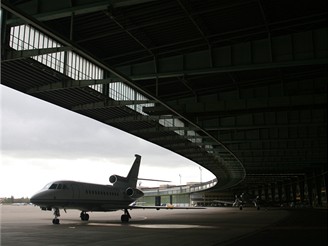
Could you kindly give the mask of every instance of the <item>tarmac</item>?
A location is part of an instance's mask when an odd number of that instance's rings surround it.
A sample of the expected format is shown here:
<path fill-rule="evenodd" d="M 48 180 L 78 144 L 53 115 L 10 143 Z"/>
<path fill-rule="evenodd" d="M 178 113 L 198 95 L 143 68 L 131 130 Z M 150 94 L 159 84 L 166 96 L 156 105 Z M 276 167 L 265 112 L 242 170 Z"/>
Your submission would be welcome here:
<path fill-rule="evenodd" d="M 154 245 L 158 246 L 177 245 L 195 246 L 254 245 L 327 245 L 327 209 L 262 209 L 258 211 L 252 207 L 247 207 L 242 210 L 232 207 L 223 207 L 194 210 L 151 210 L 135 209 L 130 212 L 132 218 L 128 224 L 121 224 L 120 217 L 123 211 L 111 212 L 99 212 L 89 213 L 91 219 L 87 222 L 81 221 L 79 217 L 79 211 L 75 210 L 61 211 L 60 225 L 52 225 L 53 216 L 52 211 L 42 211 L 37 207 L 30 205 L 15 206 L 11 205 L 1 205 L 1 245 L 5 246 L 72 245 L 123 246 L 136 245 L 141 246 Z"/>

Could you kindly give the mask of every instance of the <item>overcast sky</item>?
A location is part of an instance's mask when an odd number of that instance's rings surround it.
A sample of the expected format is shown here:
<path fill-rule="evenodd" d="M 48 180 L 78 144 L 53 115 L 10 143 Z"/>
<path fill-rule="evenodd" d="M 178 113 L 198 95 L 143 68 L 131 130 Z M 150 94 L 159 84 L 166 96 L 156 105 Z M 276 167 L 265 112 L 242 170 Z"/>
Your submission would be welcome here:
<path fill-rule="evenodd" d="M 202 172 L 202 180 L 207 181 L 214 178 L 212 174 L 203 168 L 201 173 L 198 165 L 172 152 L 112 127 L 19 92 L 4 86 L 0 84 L 1 108 L 1 146 L 0 197 L 8 197 L 12 195 L 16 197 L 29 197 L 39 190 L 48 182 L 62 179 L 105 184 L 109 184 L 108 179 L 111 174 L 126 176 L 134 159 L 134 153 L 142 156 L 139 178 L 147 178 L 171 180 L 173 184 L 180 184 L 180 173 L 182 183 L 191 182 L 199 182 Z M 142 186 L 158 186 L 158 183 L 142 181 Z"/>

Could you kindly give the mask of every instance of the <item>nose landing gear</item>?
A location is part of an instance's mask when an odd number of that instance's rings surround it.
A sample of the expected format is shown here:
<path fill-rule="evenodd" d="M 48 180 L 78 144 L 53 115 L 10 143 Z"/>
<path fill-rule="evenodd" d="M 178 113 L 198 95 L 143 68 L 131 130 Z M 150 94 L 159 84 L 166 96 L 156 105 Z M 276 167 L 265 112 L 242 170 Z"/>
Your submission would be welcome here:
<path fill-rule="evenodd" d="M 54 215 L 55 217 L 52 221 L 53 224 L 59 224 L 60 219 L 59 221 L 58 217 L 60 217 L 60 212 L 58 208 L 54 208 Z"/>

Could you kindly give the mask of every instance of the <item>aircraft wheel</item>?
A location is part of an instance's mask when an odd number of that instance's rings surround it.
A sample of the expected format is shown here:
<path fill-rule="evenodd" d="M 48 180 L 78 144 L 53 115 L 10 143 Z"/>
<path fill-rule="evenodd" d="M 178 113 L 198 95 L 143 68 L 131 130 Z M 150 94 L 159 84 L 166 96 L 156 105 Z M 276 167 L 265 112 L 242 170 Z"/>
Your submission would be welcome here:
<path fill-rule="evenodd" d="M 81 220 L 84 221 L 88 221 L 89 219 L 89 214 L 85 213 L 82 212 L 80 216 Z"/>
<path fill-rule="evenodd" d="M 59 219 L 54 218 L 52 221 L 53 224 L 59 224 Z"/>
<path fill-rule="evenodd" d="M 127 214 L 123 214 L 121 217 L 121 221 L 124 222 L 122 223 L 129 222 L 129 216 Z"/>

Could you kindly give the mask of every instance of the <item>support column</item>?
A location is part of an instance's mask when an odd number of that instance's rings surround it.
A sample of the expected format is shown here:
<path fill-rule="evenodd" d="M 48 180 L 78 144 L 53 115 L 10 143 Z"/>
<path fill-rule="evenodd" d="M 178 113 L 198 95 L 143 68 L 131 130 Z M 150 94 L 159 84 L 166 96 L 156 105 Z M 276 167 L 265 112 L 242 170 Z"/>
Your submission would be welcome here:
<path fill-rule="evenodd" d="M 314 180 L 315 187 L 317 198 L 317 204 L 318 206 L 322 206 L 321 187 L 322 189 L 322 177 L 320 171 L 317 170 L 315 173 Z"/>
<path fill-rule="evenodd" d="M 269 189 L 268 185 L 265 185 L 264 190 L 265 201 L 269 201 Z"/>
<path fill-rule="evenodd" d="M 300 177 L 299 180 L 298 184 L 299 184 L 300 193 L 300 197 L 301 203 L 304 203 L 305 199 L 305 177 Z"/>
<path fill-rule="evenodd" d="M 271 201 L 274 202 L 275 202 L 275 189 L 276 189 L 275 185 L 276 187 L 275 183 L 271 183 L 270 187 L 271 189 Z"/>
<path fill-rule="evenodd" d="M 291 188 L 290 179 L 287 184 L 286 182 L 284 185 L 284 191 L 287 204 L 288 203 L 292 202 L 291 201 L 290 192 L 291 194 Z"/>
<path fill-rule="evenodd" d="M 283 192 L 282 188 L 283 184 L 282 183 L 278 183 L 278 200 L 281 205 L 283 201 L 282 196 L 283 195 L 282 192 Z"/>
<path fill-rule="evenodd" d="M 109 84 L 103 84 L 102 87 L 103 85 L 102 89 L 102 93 L 107 97 L 109 97 Z M 104 78 L 108 78 L 110 77 L 110 73 L 106 71 L 104 74 Z"/>
<path fill-rule="evenodd" d="M 324 183 L 326 198 L 326 206 L 328 203 L 328 193 L 327 195 L 328 189 L 328 176 L 327 171 L 324 171 L 324 177 L 323 181 L 324 179 Z"/>
<path fill-rule="evenodd" d="M 261 200 L 262 198 L 262 189 L 261 185 L 258 189 L 258 196 Z"/>
<path fill-rule="evenodd" d="M 292 200 L 294 203 L 295 204 L 296 204 L 297 188 L 297 181 L 294 177 L 291 181 L 292 181 L 291 185 L 292 195 Z"/>
<path fill-rule="evenodd" d="M 310 174 L 307 174 L 306 177 L 307 190 L 309 204 L 312 208 L 313 204 L 313 176 L 310 176 Z"/>
<path fill-rule="evenodd" d="M 0 43 L 1 51 L 1 60 L 5 58 L 6 56 L 6 49 L 4 49 L 8 46 L 10 38 L 10 28 L 6 26 L 8 12 L 4 9 L 2 9 L 1 12 L 1 20 L 0 18 L 1 24 L 1 45 Z"/>
<path fill-rule="evenodd" d="M 6 19 L 7 11 L 3 9 L 1 11 L 1 17 L 0 21 L 1 25 L 1 44 L 5 43 L 4 42 L 6 31 Z"/>
<path fill-rule="evenodd" d="M 161 196 L 155 196 L 155 206 L 160 206 L 161 204 Z"/>

